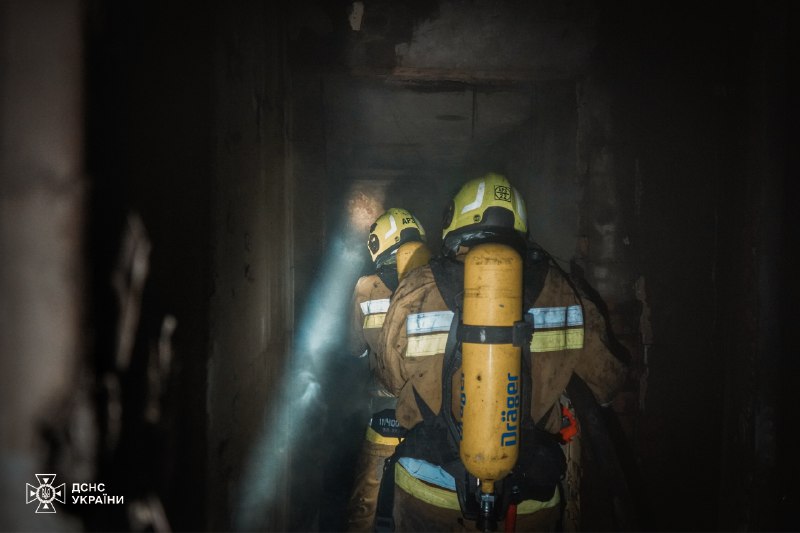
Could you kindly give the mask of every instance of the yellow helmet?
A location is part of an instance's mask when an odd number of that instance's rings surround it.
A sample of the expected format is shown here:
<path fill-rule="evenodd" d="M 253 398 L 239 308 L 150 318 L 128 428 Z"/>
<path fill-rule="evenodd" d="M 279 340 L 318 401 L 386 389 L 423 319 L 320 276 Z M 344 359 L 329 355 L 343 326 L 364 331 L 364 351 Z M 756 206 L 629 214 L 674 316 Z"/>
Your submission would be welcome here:
<path fill-rule="evenodd" d="M 494 173 L 489 173 L 483 176 L 469 181 L 463 185 L 449 205 L 443 220 L 443 251 L 449 255 L 454 255 L 460 246 L 468 246 L 483 242 L 504 242 L 517 247 L 523 247 L 527 236 L 527 219 L 525 202 L 518 190 L 512 186 L 505 176 Z"/>
<path fill-rule="evenodd" d="M 390 208 L 377 218 L 371 226 L 367 243 L 372 259 L 376 266 L 380 266 L 396 256 L 393 255 L 400 246 L 406 242 L 418 241 L 425 242 L 425 230 L 413 215 L 407 210 L 400 208 Z"/>

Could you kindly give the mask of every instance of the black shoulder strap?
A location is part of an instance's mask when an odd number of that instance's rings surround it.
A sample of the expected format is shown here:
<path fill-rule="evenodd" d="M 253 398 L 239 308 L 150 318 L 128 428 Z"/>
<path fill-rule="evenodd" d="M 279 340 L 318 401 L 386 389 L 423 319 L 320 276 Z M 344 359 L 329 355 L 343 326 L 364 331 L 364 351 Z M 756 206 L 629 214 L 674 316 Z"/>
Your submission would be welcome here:
<path fill-rule="evenodd" d="M 461 319 L 461 309 L 460 305 L 456 305 L 447 340 L 442 368 L 442 376 L 441 380 L 442 386 L 441 414 L 447 425 L 451 440 L 455 448 L 459 448 L 459 443 L 461 439 L 461 432 L 456 423 L 452 415 L 452 383 L 453 375 L 457 369 L 461 367 L 461 352 L 459 338 L 459 331 Z"/>
<path fill-rule="evenodd" d="M 376 504 L 375 523 L 375 532 L 394 532 L 395 526 L 393 513 L 395 484 L 394 479 L 394 475 L 395 465 L 400 457 L 396 452 L 385 460 Z"/>
<path fill-rule="evenodd" d="M 528 248 L 524 262 L 523 285 L 524 283 L 524 301 L 526 305 L 532 305 L 540 295 L 550 268 L 552 260 L 548 254 L 535 243 Z M 528 311 L 525 308 L 523 312 Z"/>
<path fill-rule="evenodd" d="M 461 307 L 461 301 L 463 297 L 463 289 L 464 267 L 463 263 L 451 258 L 443 257 L 438 257 L 430 260 L 429 264 L 438 289 L 446 305 L 451 311 L 455 311 L 456 307 Z"/>
<path fill-rule="evenodd" d="M 462 436 L 461 429 L 454 419 L 452 411 L 452 382 L 455 371 L 461 367 L 462 360 L 461 355 L 460 330 L 461 326 L 461 302 L 457 301 L 453 310 L 454 314 L 447 340 L 442 370 L 442 397 L 439 417 L 446 424 L 448 437 L 447 442 L 450 452 L 454 459 L 442 464 L 443 468 L 452 475 L 455 481 L 457 495 L 463 516 L 468 519 L 474 519 L 478 514 L 479 510 L 477 501 L 470 492 L 470 487 L 477 487 L 477 480 L 466 469 L 460 459 L 459 449 Z"/>

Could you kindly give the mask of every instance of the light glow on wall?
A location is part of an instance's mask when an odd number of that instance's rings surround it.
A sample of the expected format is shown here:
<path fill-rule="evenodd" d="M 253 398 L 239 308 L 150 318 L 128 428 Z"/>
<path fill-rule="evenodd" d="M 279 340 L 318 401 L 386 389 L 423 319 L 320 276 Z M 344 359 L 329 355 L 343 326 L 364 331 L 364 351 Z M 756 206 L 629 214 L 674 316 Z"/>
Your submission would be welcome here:
<path fill-rule="evenodd" d="M 292 453 L 300 453 L 301 429 L 308 426 L 307 418 L 326 404 L 323 387 L 327 381 L 326 374 L 333 358 L 350 356 L 341 352 L 348 328 L 350 305 L 353 289 L 368 257 L 366 246 L 368 228 L 383 211 L 383 188 L 356 184 L 352 188 L 346 202 L 346 215 L 343 222 L 330 240 L 320 263 L 320 270 L 303 308 L 294 336 L 294 347 L 290 355 L 282 383 L 282 389 L 276 397 L 278 409 L 272 422 L 265 420 L 245 468 L 239 492 L 238 508 L 235 513 L 237 530 L 264 529 L 265 512 L 274 504 Z"/>

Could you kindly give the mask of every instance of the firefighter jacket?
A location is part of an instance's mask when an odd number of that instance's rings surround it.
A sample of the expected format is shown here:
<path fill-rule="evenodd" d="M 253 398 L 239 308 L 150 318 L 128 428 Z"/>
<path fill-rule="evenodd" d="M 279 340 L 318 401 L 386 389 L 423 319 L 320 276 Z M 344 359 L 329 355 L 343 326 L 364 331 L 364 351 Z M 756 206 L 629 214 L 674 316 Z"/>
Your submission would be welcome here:
<path fill-rule="evenodd" d="M 375 376 L 377 366 L 376 353 L 379 337 L 390 301 L 391 292 L 376 274 L 359 277 L 354 290 L 351 305 L 351 319 L 349 337 L 349 352 L 356 357 L 367 357 L 371 375 Z M 374 394 L 382 390 L 382 395 L 388 395 L 383 388 L 375 384 L 370 388 Z"/>
<path fill-rule="evenodd" d="M 552 259 L 544 258 L 533 268 L 526 262 L 523 312 L 531 315 L 534 331 L 530 345 L 533 395 L 530 408 L 533 419 L 541 428 L 556 434 L 561 426 L 559 400 L 573 372 L 585 381 L 601 405 L 610 402 L 624 382 L 627 367 L 611 353 L 607 337 L 606 322 L 594 303 L 577 289 Z M 413 271 L 400 283 L 391 301 L 380 337 L 377 370 L 379 378 L 391 393 L 398 396 L 396 417 L 403 427 L 410 429 L 423 419 L 415 399 L 414 390 L 435 414 L 440 411 L 442 394 L 441 378 L 445 348 L 453 316 L 440 291 L 431 266 L 427 265 Z M 452 412 L 459 419 L 459 369 L 453 379 Z"/>

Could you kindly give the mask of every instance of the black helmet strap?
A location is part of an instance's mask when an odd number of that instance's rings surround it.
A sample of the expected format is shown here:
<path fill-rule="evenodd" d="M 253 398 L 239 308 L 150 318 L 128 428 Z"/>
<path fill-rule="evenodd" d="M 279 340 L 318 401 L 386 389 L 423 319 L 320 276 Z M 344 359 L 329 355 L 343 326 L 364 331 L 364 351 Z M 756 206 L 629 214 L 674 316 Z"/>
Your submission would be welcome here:
<path fill-rule="evenodd" d="M 393 294 L 399 284 L 399 282 L 396 262 L 391 263 L 384 263 L 376 268 L 376 273 L 381 280 Z"/>

